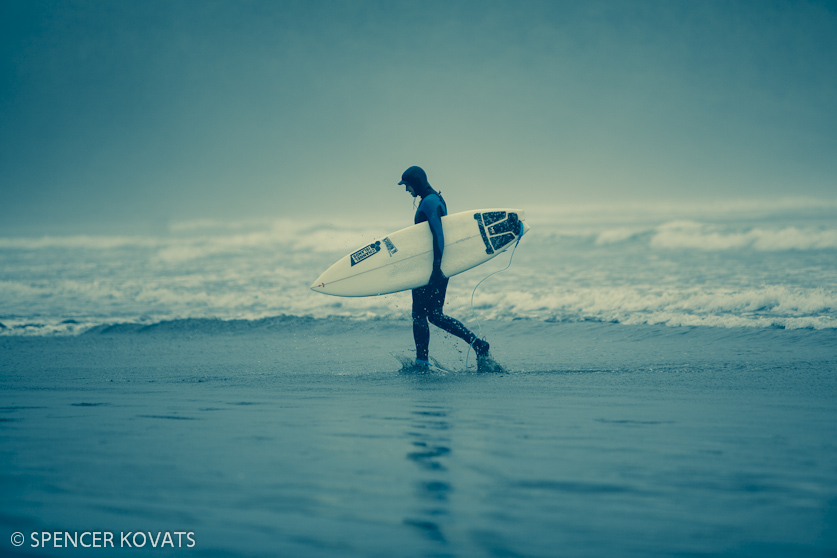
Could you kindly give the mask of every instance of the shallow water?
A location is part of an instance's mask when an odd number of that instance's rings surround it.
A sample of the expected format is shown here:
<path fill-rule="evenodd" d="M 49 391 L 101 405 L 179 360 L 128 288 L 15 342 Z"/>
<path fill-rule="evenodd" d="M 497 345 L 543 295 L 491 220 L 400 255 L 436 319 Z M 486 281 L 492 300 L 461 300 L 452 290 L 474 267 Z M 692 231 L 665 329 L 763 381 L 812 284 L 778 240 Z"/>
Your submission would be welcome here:
<path fill-rule="evenodd" d="M 3 403 L 0 409 L 3 531 L 104 530 L 192 531 L 197 543 L 189 555 L 290 556 L 652 556 L 692 555 L 779 556 L 833 556 L 837 549 L 837 423 L 834 331 L 526 322 L 486 324 L 495 355 L 510 371 L 502 375 L 464 371 L 465 352 L 457 341 L 434 333 L 431 348 L 448 372 L 405 374 L 394 355 L 408 354 L 411 338 L 406 321 L 281 320 L 236 323 L 191 321 L 109 329 L 76 337 L 6 337 L 0 340 Z M 186 552 L 145 548 L 116 551 L 132 555 L 181 555 Z M 51 549 L 45 555 L 84 555 L 92 550 Z M 35 556 L 35 549 L 20 547 L 19 556 Z"/>

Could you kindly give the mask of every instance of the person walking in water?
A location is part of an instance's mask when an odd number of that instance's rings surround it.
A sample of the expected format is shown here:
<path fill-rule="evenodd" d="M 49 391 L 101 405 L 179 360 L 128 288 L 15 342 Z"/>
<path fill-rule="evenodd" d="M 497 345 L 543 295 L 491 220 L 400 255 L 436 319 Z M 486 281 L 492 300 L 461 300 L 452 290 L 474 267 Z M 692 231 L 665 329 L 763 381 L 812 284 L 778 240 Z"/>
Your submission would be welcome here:
<path fill-rule="evenodd" d="M 412 314 L 413 332 L 416 348 L 416 365 L 420 367 L 428 367 L 430 330 L 428 322 L 451 334 L 464 340 L 473 348 L 477 356 L 478 369 L 485 369 L 490 362 L 488 342 L 478 337 L 457 320 L 442 313 L 448 280 L 441 271 L 441 266 L 445 245 L 441 218 L 447 215 L 446 203 L 440 194 L 430 186 L 425 171 L 416 165 L 403 172 L 399 185 L 404 185 L 407 192 L 414 197 L 421 198 L 414 220 L 416 224 L 424 222 L 428 223 L 433 238 L 433 263 L 429 284 L 412 290 Z"/>

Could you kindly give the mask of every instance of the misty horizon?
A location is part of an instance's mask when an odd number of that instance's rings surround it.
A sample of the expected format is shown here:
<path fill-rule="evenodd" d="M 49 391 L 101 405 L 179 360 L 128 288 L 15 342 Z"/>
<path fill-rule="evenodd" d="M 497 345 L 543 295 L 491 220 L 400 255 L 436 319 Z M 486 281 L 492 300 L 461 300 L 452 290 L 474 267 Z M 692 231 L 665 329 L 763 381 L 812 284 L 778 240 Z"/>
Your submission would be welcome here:
<path fill-rule="evenodd" d="M 407 166 L 421 164 L 456 212 L 469 208 L 662 203 L 725 204 L 738 200 L 835 199 L 837 136 L 837 11 L 831 2 L 708 3 L 622 2 L 562 3 L 411 3 L 407 2 L 281 3 L 65 3 L 5 2 L 2 8 L 2 83 L 0 91 L 0 177 L 2 234 L 56 234 L 62 231 L 157 230 L 172 222 L 313 216 L 324 219 L 408 216 L 410 199 L 396 183 Z"/>

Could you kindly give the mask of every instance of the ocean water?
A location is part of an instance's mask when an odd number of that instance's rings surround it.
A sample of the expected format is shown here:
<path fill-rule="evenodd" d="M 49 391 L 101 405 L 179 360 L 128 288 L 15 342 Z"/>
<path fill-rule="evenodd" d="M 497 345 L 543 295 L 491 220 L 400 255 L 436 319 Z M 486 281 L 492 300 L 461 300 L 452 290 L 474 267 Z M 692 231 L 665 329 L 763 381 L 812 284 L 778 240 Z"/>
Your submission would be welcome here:
<path fill-rule="evenodd" d="M 519 244 L 508 269 L 476 284 L 509 264 L 510 252 L 451 280 L 446 310 L 486 336 L 505 373 L 477 374 L 472 355 L 461 341 L 431 330 L 431 354 L 443 368 L 420 374 L 401 366 L 413 358 L 409 293 L 357 299 L 327 297 L 307 289 L 320 272 L 345 253 L 399 227 L 399 223 L 199 222 L 174 224 L 156 236 L 59 236 L 0 240 L 0 556 L 100 556 L 499 557 L 836 556 L 837 540 L 837 204 L 798 201 L 707 207 L 543 208 L 527 212 L 532 229 Z M 192 533 L 195 547 L 79 548 L 33 545 L 32 533 L 113 532 L 118 546 L 121 533 Z"/>
<path fill-rule="evenodd" d="M 508 264 L 510 252 L 452 279 L 446 307 L 451 314 L 471 321 L 529 319 L 550 322 L 588 321 L 677 326 L 812 328 L 837 328 L 837 203 L 800 200 L 774 203 L 743 202 L 716 206 L 681 206 L 531 208 L 526 214 L 533 228 L 519 244 L 509 269 L 488 279 L 474 292 L 477 282 Z M 207 318 L 252 320 L 281 315 L 320 318 L 340 316 L 358 319 L 409 318 L 409 293 L 367 298 L 337 298 L 310 292 L 308 287 L 318 274 L 347 252 L 410 223 L 406 212 L 404 222 L 368 223 L 276 221 L 174 223 L 159 235 L 0 237 L 0 335 L 75 335 L 97 325 L 119 323 L 151 324 L 172 319 Z"/>

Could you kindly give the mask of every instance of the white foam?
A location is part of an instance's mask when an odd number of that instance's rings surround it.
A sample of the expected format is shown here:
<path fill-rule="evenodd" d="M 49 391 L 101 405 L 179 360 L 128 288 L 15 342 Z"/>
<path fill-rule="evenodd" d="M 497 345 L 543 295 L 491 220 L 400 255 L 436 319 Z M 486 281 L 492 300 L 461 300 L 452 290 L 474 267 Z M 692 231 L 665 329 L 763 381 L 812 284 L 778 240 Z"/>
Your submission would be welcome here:
<path fill-rule="evenodd" d="M 616 287 L 556 288 L 511 292 L 506 290 L 477 293 L 473 300 L 480 318 L 497 319 L 524 317 L 545 320 L 566 321 L 589 320 L 630 324 L 701 325 L 720 327 L 760 327 L 777 326 L 791 328 L 826 328 L 837 327 L 837 293 L 823 288 L 805 289 L 792 289 L 782 286 L 767 286 L 745 290 L 696 288 Z M 460 299 L 449 306 L 462 315 L 471 313 L 467 302 Z"/>
<path fill-rule="evenodd" d="M 837 327 L 837 264 L 829 250 L 837 249 L 837 231 L 831 221 L 769 220 L 705 220 L 691 218 L 642 221 L 622 217 L 594 222 L 581 219 L 540 223 L 522 240 L 512 267 L 483 284 L 473 298 L 480 319 L 588 320 L 654 324 L 810 328 Z M 0 239 L 0 290 L 2 334 L 52 334 L 78 331 L 78 324 L 64 323 L 68 318 L 84 324 L 187 318 L 257 319 L 282 314 L 319 317 L 337 316 L 410 319 L 410 293 L 355 299 L 323 296 L 306 288 L 315 277 L 339 257 L 392 229 L 365 223 L 334 222 L 317 226 L 301 219 L 231 223 L 201 222 L 172 226 L 176 233 L 158 237 L 84 236 Z M 508 262 L 502 257 L 451 280 L 446 309 L 461 320 L 471 316 L 470 294 L 479 280 Z"/>
<path fill-rule="evenodd" d="M 652 247 L 670 249 L 693 249 L 709 251 L 716 250 L 749 249 L 760 251 L 806 250 L 837 249 L 837 229 L 829 229 L 808 227 L 804 228 L 793 226 L 776 229 L 769 229 L 758 227 L 738 232 L 727 231 L 718 226 L 691 221 L 673 221 L 658 226 L 649 243 Z"/>
<path fill-rule="evenodd" d="M 595 244 L 600 246 L 605 245 L 621 243 L 630 239 L 647 231 L 648 229 L 644 227 L 618 227 L 620 228 L 606 229 L 600 232 L 596 235 Z"/>

